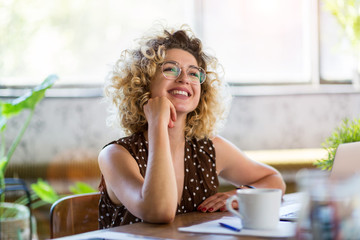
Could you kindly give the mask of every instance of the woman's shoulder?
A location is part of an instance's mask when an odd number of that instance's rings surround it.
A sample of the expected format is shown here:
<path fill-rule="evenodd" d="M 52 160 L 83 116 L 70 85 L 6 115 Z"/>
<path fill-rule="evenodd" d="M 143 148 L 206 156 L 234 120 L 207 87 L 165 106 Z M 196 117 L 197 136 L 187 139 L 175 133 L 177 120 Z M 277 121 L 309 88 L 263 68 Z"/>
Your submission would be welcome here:
<path fill-rule="evenodd" d="M 117 144 L 117 141 L 113 141 L 103 147 L 99 154 L 99 160 L 102 159 L 110 159 L 115 158 L 121 155 L 122 153 L 127 152 L 127 150 L 123 145 L 119 144 Z"/>
<path fill-rule="evenodd" d="M 218 147 L 216 146 L 221 147 L 226 146 L 233 145 L 230 141 L 221 136 L 217 135 L 212 138 L 211 139 L 215 147 Z"/>
<path fill-rule="evenodd" d="M 147 142 L 143 134 L 141 133 L 136 133 L 129 136 L 123 137 L 113 141 L 105 145 L 101 151 L 101 153 L 112 154 L 117 154 L 123 152 L 125 149 L 125 152 L 129 152 L 131 154 L 134 152 L 139 151 L 139 149 L 145 149 L 147 144 Z"/>
<path fill-rule="evenodd" d="M 147 143 L 143 134 L 141 133 L 136 133 L 129 136 L 123 137 L 117 140 L 111 142 L 105 145 L 99 154 L 99 160 L 102 159 L 117 159 L 121 157 L 131 156 L 134 157 L 139 152 L 146 151 L 144 150 L 148 147 L 145 146 Z"/>
<path fill-rule="evenodd" d="M 120 138 L 117 140 L 115 140 L 105 145 L 104 148 L 105 148 L 111 145 L 120 145 L 125 147 L 130 146 L 137 145 L 141 146 L 145 144 L 147 144 L 147 142 L 143 134 L 144 133 L 134 133 L 134 134 Z"/>

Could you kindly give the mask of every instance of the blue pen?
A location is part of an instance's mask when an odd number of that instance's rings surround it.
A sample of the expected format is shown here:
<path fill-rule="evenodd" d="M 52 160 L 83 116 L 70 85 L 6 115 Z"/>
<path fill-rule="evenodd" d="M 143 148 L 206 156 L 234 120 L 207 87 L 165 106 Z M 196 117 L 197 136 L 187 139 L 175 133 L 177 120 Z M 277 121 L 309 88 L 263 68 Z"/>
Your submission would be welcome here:
<path fill-rule="evenodd" d="M 239 228 L 237 228 L 221 222 L 218 223 L 221 225 L 221 226 L 234 231 L 240 232 L 242 230 Z"/>

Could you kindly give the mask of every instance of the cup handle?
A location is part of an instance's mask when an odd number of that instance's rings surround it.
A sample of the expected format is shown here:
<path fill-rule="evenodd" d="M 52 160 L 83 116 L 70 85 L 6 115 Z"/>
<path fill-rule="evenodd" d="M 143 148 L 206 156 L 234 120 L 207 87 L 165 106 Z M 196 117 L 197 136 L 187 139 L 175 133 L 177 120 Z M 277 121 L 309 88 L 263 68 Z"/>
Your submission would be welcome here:
<path fill-rule="evenodd" d="M 243 216 L 238 212 L 240 211 L 236 211 L 232 206 L 232 202 L 235 201 L 239 201 L 237 196 L 235 195 L 234 195 L 230 197 L 226 200 L 226 206 L 228 210 L 228 211 L 241 218 L 242 220 L 243 218 Z"/>

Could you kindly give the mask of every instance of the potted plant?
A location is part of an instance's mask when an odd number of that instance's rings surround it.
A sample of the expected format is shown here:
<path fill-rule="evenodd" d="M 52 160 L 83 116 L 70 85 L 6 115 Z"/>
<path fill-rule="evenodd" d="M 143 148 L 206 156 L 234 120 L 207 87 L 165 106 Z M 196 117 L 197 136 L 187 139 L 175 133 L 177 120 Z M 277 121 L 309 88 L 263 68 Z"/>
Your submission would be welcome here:
<path fill-rule="evenodd" d="M 31 184 L 31 190 L 27 189 L 25 182 L 20 179 L 6 179 L 11 181 L 6 186 L 5 177 L 5 173 L 8 165 L 14 152 L 21 140 L 27 128 L 34 113 L 36 105 L 42 100 L 45 95 L 46 90 L 50 88 L 58 78 L 54 75 L 49 75 L 42 83 L 31 90 L 30 92 L 11 101 L 0 101 L 0 131 L 1 137 L 0 160 L 0 239 L 36 239 L 36 229 L 36 220 L 31 218 L 31 209 L 35 209 L 42 206 L 53 203 L 66 195 L 58 195 L 56 192 L 47 182 L 40 179 L 35 183 Z M 8 120 L 24 111 L 29 110 L 30 112 L 18 134 L 13 141 L 7 152 L 5 146 L 5 132 Z M 77 182 L 68 189 L 73 194 L 79 194 L 95 192 L 97 191 L 86 183 L 81 182 Z M 25 190 L 26 194 L 11 203 L 5 202 L 5 195 L 4 193 L 6 188 L 11 189 L 11 187 L 16 190 L 18 189 Z M 16 188 L 12 184 L 16 183 Z"/>
<path fill-rule="evenodd" d="M 39 85 L 34 88 L 28 93 L 11 101 L 0 101 L 0 131 L 1 137 L 0 160 L 0 225 L 1 229 L 0 233 L 1 239 L 28 239 L 32 237 L 31 218 L 31 211 L 22 204 L 12 203 L 5 203 L 5 193 L 6 189 L 5 174 L 8 165 L 13 155 L 27 128 L 34 113 L 36 105 L 42 100 L 45 95 L 46 90 L 50 88 L 58 78 L 54 75 L 50 75 Z M 8 120 L 25 110 L 29 110 L 30 111 L 21 128 L 18 134 L 12 142 L 7 151 L 5 144 L 5 132 Z M 12 188 L 17 190 L 17 186 Z"/>
<path fill-rule="evenodd" d="M 315 162 L 316 166 L 324 170 L 331 170 L 336 152 L 338 146 L 343 143 L 347 143 L 360 141 L 360 118 L 356 119 L 350 120 L 346 118 L 340 124 L 332 133 L 322 144 L 323 148 L 328 152 L 327 158 L 321 159 Z"/>

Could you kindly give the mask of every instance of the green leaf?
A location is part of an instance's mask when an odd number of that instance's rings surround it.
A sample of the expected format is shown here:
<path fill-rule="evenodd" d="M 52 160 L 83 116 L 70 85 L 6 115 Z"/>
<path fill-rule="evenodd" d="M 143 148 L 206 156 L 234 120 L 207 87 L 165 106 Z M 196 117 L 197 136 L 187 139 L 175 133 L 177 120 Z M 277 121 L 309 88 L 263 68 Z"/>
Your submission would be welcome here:
<path fill-rule="evenodd" d="M 336 129 L 332 133 L 322 144 L 323 148 L 327 151 L 328 155 L 327 158 L 321 159 L 314 163 L 315 166 L 324 170 L 331 170 L 335 156 L 337 148 L 340 144 L 360 141 L 360 118 L 355 120 L 351 121 L 345 117 Z"/>
<path fill-rule="evenodd" d="M 60 198 L 54 189 L 46 182 L 41 179 L 38 179 L 37 183 L 31 184 L 31 188 L 37 195 L 40 199 L 48 203 L 52 204 Z"/>
<path fill-rule="evenodd" d="M 97 192 L 98 191 L 94 189 L 94 188 L 87 184 L 82 182 L 76 182 L 74 186 L 70 186 L 69 189 L 72 193 L 76 194 L 80 194 L 89 193 Z"/>
<path fill-rule="evenodd" d="M 354 20 L 352 28 L 353 28 L 354 32 L 355 39 L 358 41 L 359 39 L 360 41 L 360 16 L 356 16 Z"/>
<path fill-rule="evenodd" d="M 335 18 L 340 25 L 343 30 L 343 32 L 351 42 L 352 46 L 356 49 L 360 46 L 359 42 L 360 40 L 360 20 L 359 1 L 349 0 L 323 0 L 324 4 L 325 10 L 329 11 Z"/>
<path fill-rule="evenodd" d="M 4 117 L 0 115 L 0 132 L 3 132 L 5 130 L 7 122 L 7 118 Z"/>
<path fill-rule="evenodd" d="M 0 171 L 2 174 L 3 176 L 5 172 L 5 167 L 7 163 L 7 157 L 5 156 L 1 158 L 0 161 Z"/>
<path fill-rule="evenodd" d="M 36 105 L 45 95 L 45 91 L 53 85 L 54 83 L 58 78 L 56 75 L 50 75 L 39 85 L 34 88 L 29 92 L 28 93 L 13 100 L 8 102 L 0 102 L 1 109 L 0 116 L 5 116 L 3 117 L 9 118 L 20 113 L 23 109 L 34 109 Z"/>

